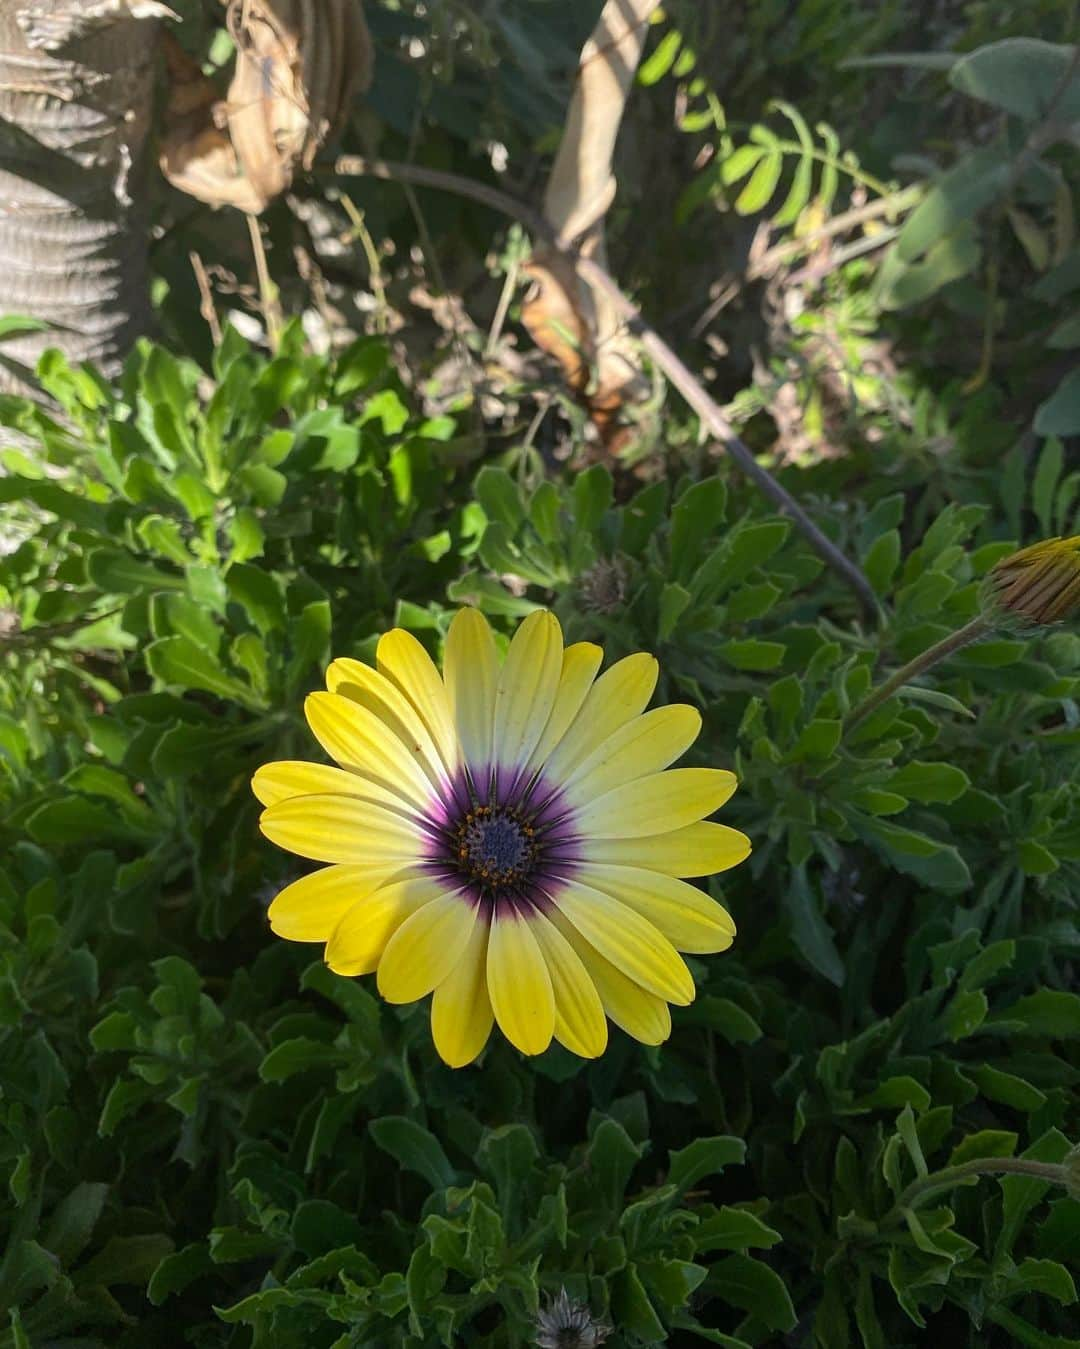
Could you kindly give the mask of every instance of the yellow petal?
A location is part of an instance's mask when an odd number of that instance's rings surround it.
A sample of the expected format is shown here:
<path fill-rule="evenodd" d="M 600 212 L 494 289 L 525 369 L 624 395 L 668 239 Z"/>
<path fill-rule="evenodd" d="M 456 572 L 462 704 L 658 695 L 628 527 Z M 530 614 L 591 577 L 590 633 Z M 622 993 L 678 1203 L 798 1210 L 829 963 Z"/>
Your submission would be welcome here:
<path fill-rule="evenodd" d="M 456 765 L 459 761 L 460 750 L 445 686 L 430 656 L 417 639 L 403 629 L 393 629 L 381 637 L 377 647 L 376 658 L 379 671 L 392 681 L 413 705 L 431 734 L 444 763 Z"/>
<path fill-rule="evenodd" d="M 330 936 L 324 958 L 331 969 L 340 974 L 353 976 L 371 973 L 378 967 L 388 943 L 405 921 L 425 907 L 439 900 L 445 888 L 425 876 L 412 875 L 383 885 L 362 898 L 344 913 Z"/>
<path fill-rule="evenodd" d="M 494 728 L 494 756 L 497 764 L 515 768 L 524 768 L 541 736 L 552 710 L 559 684 L 563 651 L 561 630 L 556 616 L 545 610 L 538 610 L 526 617 L 515 632 L 496 685 Z"/>
<path fill-rule="evenodd" d="M 450 974 L 466 947 L 477 918 L 477 907 L 459 893 L 448 893 L 444 891 L 405 920 L 388 942 L 378 966 L 377 979 L 379 992 L 388 1002 L 405 1003 L 415 1001 L 430 992 Z"/>
<path fill-rule="evenodd" d="M 310 795 L 283 800 L 267 808 L 259 819 L 260 829 L 268 839 L 289 851 L 315 861 L 365 865 L 393 862 L 405 865 L 423 860 L 425 840 L 413 821 L 360 798 L 335 795 Z"/>
<path fill-rule="evenodd" d="M 572 1052 L 587 1058 L 599 1057 L 606 1048 L 608 1040 L 607 1024 L 599 995 L 581 960 L 553 923 L 537 911 L 529 919 L 531 928 L 545 959 L 553 989 L 555 1012 L 554 1037 Z"/>
<path fill-rule="evenodd" d="M 656 659 L 645 653 L 636 653 L 616 662 L 594 682 L 570 727 L 548 759 L 545 770 L 554 780 L 563 781 L 574 768 L 598 749 L 620 727 L 644 711 L 655 688 L 659 671 Z"/>
<path fill-rule="evenodd" d="M 677 877 L 702 877 L 729 869 L 744 861 L 751 851 L 751 841 L 741 832 L 718 823 L 702 821 L 668 832 L 625 838 L 589 839 L 585 847 L 590 861 L 643 868 Z"/>
<path fill-rule="evenodd" d="M 676 704 L 655 709 L 631 720 L 614 733 L 605 743 L 574 770 L 567 781 L 570 799 L 576 802 L 588 802 L 619 785 L 662 770 L 684 753 L 697 737 L 701 727 L 701 715 L 691 706 Z"/>
<path fill-rule="evenodd" d="M 532 1055 L 541 1053 L 548 1048 L 554 1032 L 554 998 L 551 980 L 544 957 L 528 920 L 511 911 L 493 917 L 490 931 L 487 960 L 488 990 L 496 1020 L 505 1037 L 523 1053 Z"/>
<path fill-rule="evenodd" d="M 671 1033 L 670 1011 L 666 1002 L 641 988 L 596 951 L 556 908 L 550 911 L 551 919 L 580 958 L 596 987 L 605 1011 L 610 1020 L 635 1039 L 648 1045 L 657 1045 L 665 1041 Z"/>
<path fill-rule="evenodd" d="M 627 905 L 651 923 L 680 951 L 705 954 L 723 951 L 732 945 L 736 926 L 725 908 L 699 889 L 674 878 L 636 867 L 587 864 L 577 874 L 581 882 L 605 893 Z"/>
<path fill-rule="evenodd" d="M 369 709 L 339 694 L 326 692 L 314 692 L 305 700 L 305 714 L 312 732 L 324 749 L 341 767 L 370 779 L 399 796 L 402 802 L 415 811 L 430 806 L 433 796 L 432 787 L 410 748 L 394 734 L 378 716 Z"/>
<path fill-rule="evenodd" d="M 390 680 L 373 668 L 351 658 L 340 658 L 332 662 L 327 672 L 327 686 L 330 692 L 340 694 L 369 709 L 379 717 L 417 760 L 431 783 L 437 787 L 453 774 L 454 764 L 444 764 L 427 728 L 410 702 Z"/>
<path fill-rule="evenodd" d="M 359 797 L 398 812 L 407 809 L 398 795 L 370 780 L 336 767 L 304 761 L 278 761 L 260 767 L 253 776 L 251 785 L 254 794 L 264 806 L 273 805 L 280 801 L 299 796 L 336 794 Z"/>
<path fill-rule="evenodd" d="M 635 982 L 667 1001 L 685 1005 L 693 1001 L 695 993 L 693 978 L 678 952 L 656 927 L 633 909 L 607 894 L 575 879 L 552 887 L 550 893 L 556 907 L 597 951 Z"/>
<path fill-rule="evenodd" d="M 476 772 L 492 763 L 495 695 L 499 664 L 494 638 L 486 618 L 475 608 L 463 608 L 454 616 L 447 633 L 444 662 L 444 678 L 447 697 L 466 763 Z"/>
<path fill-rule="evenodd" d="M 385 863 L 371 867 L 336 865 L 329 866 L 295 881 L 280 891 L 269 906 L 268 916 L 272 930 L 277 935 L 293 941 L 327 941 L 346 912 L 402 869 L 398 863 Z"/>
<path fill-rule="evenodd" d="M 486 962 L 489 926 L 487 922 L 479 917 L 470 934 L 468 943 L 451 972 L 434 990 L 431 1012 L 432 1035 L 436 1049 L 443 1061 L 455 1068 L 469 1064 L 478 1056 L 488 1041 L 494 1020 L 486 982 Z"/>
<path fill-rule="evenodd" d="M 602 647 L 591 643 L 581 641 L 565 648 L 559 682 L 554 704 L 543 732 L 530 758 L 530 768 L 540 768 L 563 738 L 576 717 L 594 681 L 603 657 Z"/>
<path fill-rule="evenodd" d="M 736 789 L 737 781 L 734 774 L 723 769 L 674 769 L 652 774 L 611 790 L 581 808 L 578 814 L 579 831 L 587 838 L 625 838 L 640 834 L 662 833 L 675 830 L 709 815 L 725 803 Z"/>

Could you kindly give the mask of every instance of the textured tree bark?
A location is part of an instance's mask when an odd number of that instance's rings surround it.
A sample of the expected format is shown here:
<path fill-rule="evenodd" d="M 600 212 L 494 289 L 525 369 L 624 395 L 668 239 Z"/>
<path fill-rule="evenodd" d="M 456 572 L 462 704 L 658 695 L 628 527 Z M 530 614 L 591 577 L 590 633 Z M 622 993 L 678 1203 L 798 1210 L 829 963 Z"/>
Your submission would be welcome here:
<path fill-rule="evenodd" d="M 137 335 L 148 329 L 150 317 L 147 280 L 148 218 L 145 184 L 146 143 L 151 121 L 157 18 L 169 12 L 154 0 L 0 0 L 0 314 L 26 315 L 49 323 L 50 331 L 12 337 L 0 343 L 0 390 L 20 387 L 18 363 L 31 368 L 45 346 L 59 346 L 72 361 L 92 360 L 113 372 Z"/>

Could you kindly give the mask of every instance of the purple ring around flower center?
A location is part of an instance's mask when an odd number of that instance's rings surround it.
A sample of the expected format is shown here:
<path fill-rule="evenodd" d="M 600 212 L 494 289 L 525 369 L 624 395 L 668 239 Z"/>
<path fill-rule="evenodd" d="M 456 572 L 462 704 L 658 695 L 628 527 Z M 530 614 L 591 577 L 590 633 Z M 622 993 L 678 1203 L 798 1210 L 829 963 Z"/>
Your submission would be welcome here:
<path fill-rule="evenodd" d="M 462 770 L 446 786 L 429 811 L 429 842 L 425 867 L 488 913 L 547 909 L 552 895 L 573 873 L 582 859 L 580 835 L 576 831 L 573 810 L 564 802 L 562 792 L 538 774 L 529 779 L 496 767 L 474 774 Z"/>

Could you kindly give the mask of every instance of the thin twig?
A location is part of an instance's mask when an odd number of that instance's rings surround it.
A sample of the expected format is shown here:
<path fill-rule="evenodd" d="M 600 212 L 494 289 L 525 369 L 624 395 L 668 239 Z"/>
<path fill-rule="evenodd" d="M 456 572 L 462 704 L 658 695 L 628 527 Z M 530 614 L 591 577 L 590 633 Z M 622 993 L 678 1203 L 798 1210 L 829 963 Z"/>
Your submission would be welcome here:
<path fill-rule="evenodd" d="M 604 268 L 570 248 L 564 250 L 579 274 L 592 288 L 604 291 L 652 359 L 746 475 L 773 503 L 786 512 L 819 554 L 855 591 L 869 617 L 880 613 L 875 593 L 863 573 L 817 526 L 790 493 L 756 459 L 694 375 L 657 333 L 646 324 L 639 311 Z M 540 213 L 497 189 L 459 175 L 414 164 L 347 156 L 337 159 L 332 171 L 342 176 L 361 175 L 431 187 L 465 196 L 519 221 L 551 246 L 557 246 L 553 231 Z"/>
<path fill-rule="evenodd" d="M 485 344 L 484 351 L 485 358 L 490 358 L 494 353 L 498 344 L 513 295 L 518 283 L 520 266 L 518 259 L 515 255 L 510 261 L 505 274 L 503 285 Z"/>
<path fill-rule="evenodd" d="M 341 193 L 340 199 L 351 223 L 348 235 L 359 240 L 369 267 L 369 276 L 376 303 L 376 331 L 382 335 L 388 331 L 389 305 L 377 246 L 366 224 L 364 212 L 356 206 L 346 193 Z"/>
<path fill-rule="evenodd" d="M 270 275 L 258 217 L 248 211 L 246 215 L 253 251 L 260 296 L 260 307 L 266 322 L 268 343 L 272 353 L 277 354 L 284 320 L 278 297 L 278 290 Z"/>
<path fill-rule="evenodd" d="M 210 280 L 200 255 L 193 249 L 188 255 L 195 277 L 200 296 L 200 313 L 209 329 L 213 345 L 218 348 L 224 339 L 221 327 L 216 311 Z"/>
<path fill-rule="evenodd" d="M 881 216 L 894 217 L 919 201 L 926 191 L 922 184 L 913 184 L 896 192 L 874 199 L 868 203 L 832 217 L 820 227 L 796 238 L 777 244 L 765 252 L 749 269 L 749 280 L 769 274 L 781 263 L 806 251 L 814 245 Z"/>
<path fill-rule="evenodd" d="M 797 286 L 805 283 L 818 284 L 828 275 L 838 270 L 851 261 L 886 246 L 894 240 L 900 232 L 899 227 L 888 227 L 875 234 L 862 237 L 840 248 L 834 250 L 819 263 L 812 260 L 785 279 L 788 286 Z"/>

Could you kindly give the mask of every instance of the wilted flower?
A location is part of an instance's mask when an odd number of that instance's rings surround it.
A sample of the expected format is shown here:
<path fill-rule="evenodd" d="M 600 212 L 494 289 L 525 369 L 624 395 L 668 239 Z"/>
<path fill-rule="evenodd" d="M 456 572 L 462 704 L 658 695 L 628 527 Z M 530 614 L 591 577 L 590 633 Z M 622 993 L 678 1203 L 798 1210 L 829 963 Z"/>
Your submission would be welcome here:
<path fill-rule="evenodd" d="M 606 614 L 614 613 L 622 607 L 626 599 L 630 575 L 628 564 L 621 558 L 608 559 L 600 557 L 578 579 L 578 596 L 583 609 L 587 612 Z"/>
<path fill-rule="evenodd" d="M 1006 556 L 992 567 L 984 584 L 984 600 L 991 617 L 1003 624 L 1017 623 L 1021 626 L 1056 624 L 1080 611 L 1080 534 L 1069 538 L 1054 538 L 1042 541 Z"/>
<path fill-rule="evenodd" d="M 538 1313 L 536 1345 L 541 1349 L 590 1349 L 603 1344 L 611 1333 L 612 1328 L 594 1320 L 587 1306 L 571 1300 L 565 1288 Z"/>
<path fill-rule="evenodd" d="M 391 1003 L 409 1003 L 432 993 L 432 1031 L 437 1051 L 451 1067 L 471 1063 L 486 1045 L 494 1023 L 525 1054 L 541 1054 L 554 1038 L 577 1055 L 595 1058 L 607 1047 L 607 1017 L 643 1043 L 659 1044 L 671 1033 L 669 1003 L 689 1004 L 696 993 L 693 979 L 679 952 L 711 953 L 730 947 L 736 929 L 726 909 L 686 880 L 733 867 L 751 851 L 743 833 L 705 820 L 735 792 L 734 774 L 710 768 L 665 769 L 694 743 L 702 722 L 697 710 L 680 704 L 645 712 L 658 678 L 657 661 L 643 652 L 625 657 L 597 678 L 603 652 L 590 642 L 565 647 L 554 615 L 538 610 L 521 623 L 502 662 L 487 621 L 474 609 L 457 613 L 447 635 L 444 677 L 415 637 L 397 628 L 379 640 L 376 670 L 351 658 L 332 662 L 325 691 L 309 695 L 305 711 L 313 734 L 339 767 L 303 762 L 272 763 L 258 770 L 251 785 L 265 808 L 259 824 L 266 837 L 299 856 L 332 864 L 285 887 L 269 907 L 272 930 L 290 940 L 324 942 L 327 965 L 345 976 L 376 972 L 379 991 Z"/>

